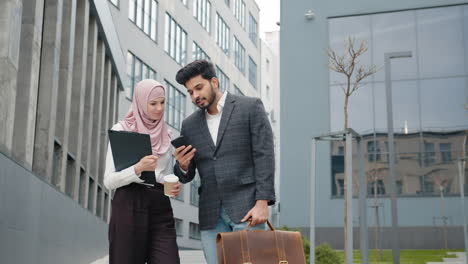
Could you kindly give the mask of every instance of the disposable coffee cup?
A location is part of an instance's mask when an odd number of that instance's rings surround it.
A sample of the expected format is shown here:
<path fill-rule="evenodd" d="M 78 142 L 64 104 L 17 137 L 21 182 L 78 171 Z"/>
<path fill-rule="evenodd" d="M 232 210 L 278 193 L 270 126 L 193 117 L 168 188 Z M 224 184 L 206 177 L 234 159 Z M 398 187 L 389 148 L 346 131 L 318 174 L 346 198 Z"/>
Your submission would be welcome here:
<path fill-rule="evenodd" d="M 179 178 L 177 176 L 173 175 L 166 175 L 168 176 L 164 176 L 164 192 L 166 196 L 170 197 L 174 197 L 174 195 L 172 195 L 172 191 L 175 189 L 175 185 L 179 182 Z"/>

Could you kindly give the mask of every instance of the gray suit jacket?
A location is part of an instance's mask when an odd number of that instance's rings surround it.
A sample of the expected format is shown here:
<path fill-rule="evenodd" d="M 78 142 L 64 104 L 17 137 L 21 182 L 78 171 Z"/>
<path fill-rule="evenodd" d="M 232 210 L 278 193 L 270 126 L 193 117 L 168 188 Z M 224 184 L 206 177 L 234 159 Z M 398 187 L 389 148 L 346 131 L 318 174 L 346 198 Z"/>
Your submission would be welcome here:
<path fill-rule="evenodd" d="M 272 130 L 263 105 L 261 99 L 228 94 L 222 114 L 216 145 L 214 144 L 207 125 L 205 111 L 199 109 L 183 121 L 181 133 L 187 140 L 187 142 L 197 149 L 196 154 L 192 160 L 187 174 L 182 173 L 177 162 L 174 167 L 174 172 L 183 184 L 189 182 L 194 178 L 196 169 L 198 169 L 201 181 L 199 205 L 199 221 L 201 230 L 214 229 L 217 223 L 221 206 L 225 209 L 232 221 L 238 223 L 255 204 L 256 200 L 268 200 L 270 205 L 275 203 L 274 176 L 275 166 Z"/>

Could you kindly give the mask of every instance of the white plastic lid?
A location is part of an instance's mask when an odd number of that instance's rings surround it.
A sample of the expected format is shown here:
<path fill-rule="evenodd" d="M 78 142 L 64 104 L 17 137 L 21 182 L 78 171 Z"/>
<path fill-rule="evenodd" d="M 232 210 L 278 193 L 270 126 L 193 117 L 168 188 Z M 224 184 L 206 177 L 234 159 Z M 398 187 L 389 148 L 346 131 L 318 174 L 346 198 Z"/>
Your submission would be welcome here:
<path fill-rule="evenodd" d="M 164 178 L 163 178 L 165 182 L 178 182 L 179 180 L 179 178 L 173 174 L 168 175 L 164 176 Z"/>

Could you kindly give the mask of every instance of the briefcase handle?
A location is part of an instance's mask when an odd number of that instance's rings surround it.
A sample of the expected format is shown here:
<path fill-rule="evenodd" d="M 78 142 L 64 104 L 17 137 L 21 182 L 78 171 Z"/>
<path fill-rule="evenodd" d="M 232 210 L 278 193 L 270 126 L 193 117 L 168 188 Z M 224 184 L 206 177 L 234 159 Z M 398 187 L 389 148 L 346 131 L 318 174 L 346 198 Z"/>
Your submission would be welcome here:
<path fill-rule="evenodd" d="M 244 230 L 248 230 L 249 226 L 250 227 L 252 219 L 250 218 L 249 217 L 248 222 L 245 228 L 244 229 Z M 268 222 L 266 222 L 271 231 L 275 231 L 275 230 L 271 224 L 269 220 L 266 221 Z"/>

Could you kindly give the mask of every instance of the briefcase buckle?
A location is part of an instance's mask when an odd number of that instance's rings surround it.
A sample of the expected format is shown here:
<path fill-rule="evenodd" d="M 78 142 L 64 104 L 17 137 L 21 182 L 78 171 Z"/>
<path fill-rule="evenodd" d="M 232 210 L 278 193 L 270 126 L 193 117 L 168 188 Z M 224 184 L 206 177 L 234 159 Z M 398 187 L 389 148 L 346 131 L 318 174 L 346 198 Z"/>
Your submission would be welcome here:
<path fill-rule="evenodd" d="M 279 261 L 279 264 L 288 264 L 288 261 Z"/>

